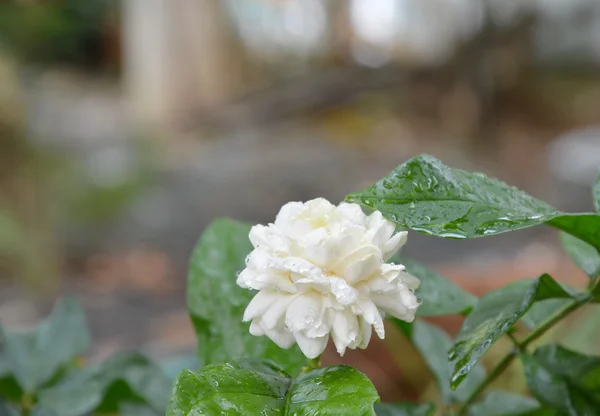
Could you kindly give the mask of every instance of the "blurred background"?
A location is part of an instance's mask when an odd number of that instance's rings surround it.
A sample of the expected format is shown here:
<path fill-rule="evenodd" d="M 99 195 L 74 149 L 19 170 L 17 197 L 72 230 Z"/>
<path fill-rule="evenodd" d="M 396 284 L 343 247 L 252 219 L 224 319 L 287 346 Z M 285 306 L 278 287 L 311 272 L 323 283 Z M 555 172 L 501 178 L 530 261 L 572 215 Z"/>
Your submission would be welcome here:
<path fill-rule="evenodd" d="M 116 350 L 137 348 L 176 367 L 178 358 L 193 353 L 195 340 L 185 307 L 185 282 L 188 257 L 205 225 L 219 215 L 263 224 L 272 220 L 282 203 L 322 196 L 334 201 L 373 182 L 410 157 L 425 151 L 454 166 L 486 172 L 568 211 L 591 211 L 590 185 L 600 165 L 600 3 L 595 0 L 0 0 L 0 322 L 11 327 L 29 327 L 47 313 L 57 295 L 73 294 L 83 303 L 95 342 L 89 359 L 101 359 Z M 404 254 L 421 261 L 479 295 L 514 280 L 549 272 L 577 287 L 586 279 L 561 252 L 555 231 L 543 227 L 474 241 L 452 241 L 412 234 Z M 343 360 L 357 366 L 373 379 L 384 400 L 427 398 L 434 390 L 431 378 L 409 345 L 391 329 L 386 343 L 395 349 L 390 354 L 380 342 L 365 352 L 349 352 Z M 576 334 L 565 324 L 548 335 L 586 352 L 600 347 L 597 309 L 586 311 Z M 459 318 L 436 320 L 452 334 L 459 328 Z M 509 376 L 498 383 L 524 388 L 523 380 Z M 492 363 L 506 346 L 499 343 L 485 359 Z M 326 363 L 340 361 L 334 354 L 328 355 Z"/>

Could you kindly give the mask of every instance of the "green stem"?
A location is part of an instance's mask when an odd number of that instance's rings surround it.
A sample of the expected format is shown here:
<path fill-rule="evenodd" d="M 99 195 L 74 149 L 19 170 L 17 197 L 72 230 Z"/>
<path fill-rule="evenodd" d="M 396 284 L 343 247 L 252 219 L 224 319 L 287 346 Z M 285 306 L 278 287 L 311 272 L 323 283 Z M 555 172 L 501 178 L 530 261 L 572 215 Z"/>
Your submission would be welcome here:
<path fill-rule="evenodd" d="M 590 294 L 572 303 L 559 311 L 535 329 L 526 337 L 521 341 L 517 341 L 511 336 L 515 342 L 515 346 L 494 368 L 477 388 L 473 392 L 461 406 L 458 411 L 458 415 L 465 415 L 468 407 L 484 390 L 487 387 L 507 368 L 518 355 L 520 351 L 525 349 L 531 343 L 543 335 L 558 322 L 574 311 L 591 301 L 592 297 Z"/>
<path fill-rule="evenodd" d="M 30 395 L 26 394 L 21 397 L 21 415 L 24 416 L 29 416 L 31 412 L 31 410 L 33 403 L 33 397 Z"/>
<path fill-rule="evenodd" d="M 529 344 L 537 339 L 543 335 L 557 323 L 563 319 L 568 315 L 590 301 L 592 296 L 588 295 L 588 296 L 565 307 L 543 323 L 522 340 L 519 344 L 522 349 L 526 348 Z"/>
<path fill-rule="evenodd" d="M 319 355 L 319 356 L 313 359 L 309 360 L 305 366 L 301 369 L 301 373 L 306 373 L 318 368 L 321 366 L 321 355 Z"/>

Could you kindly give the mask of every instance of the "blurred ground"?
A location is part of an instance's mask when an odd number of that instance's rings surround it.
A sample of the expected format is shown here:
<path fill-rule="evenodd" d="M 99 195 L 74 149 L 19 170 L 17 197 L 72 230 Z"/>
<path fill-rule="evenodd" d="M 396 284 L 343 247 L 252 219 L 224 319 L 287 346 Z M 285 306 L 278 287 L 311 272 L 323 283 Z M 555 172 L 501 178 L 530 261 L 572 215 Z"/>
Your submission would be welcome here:
<path fill-rule="evenodd" d="M 100 359 L 117 350 L 143 347 L 152 355 L 161 358 L 194 352 L 195 341 L 185 307 L 185 271 L 188 256 L 204 226 L 218 215 L 262 223 L 271 221 L 281 205 L 290 200 L 305 200 L 322 195 L 336 202 L 349 192 L 368 185 L 411 156 L 425 151 L 441 158 L 448 164 L 482 171 L 516 185 L 568 211 L 591 210 L 588 187 L 562 183 L 549 169 L 548 143 L 560 132 L 521 124 L 518 116 L 509 115 L 500 121 L 493 134 L 503 135 L 492 153 L 488 148 L 470 154 L 459 141 L 434 139 L 443 133 L 419 120 L 377 116 L 365 130 L 333 123 L 328 113 L 263 124 L 258 128 L 234 130 L 200 141 L 182 135 L 152 166 L 151 181 L 117 216 L 96 227 L 87 227 L 84 235 L 66 221 L 64 232 L 75 237 L 67 240 L 68 273 L 52 293 L 73 293 L 84 305 L 95 342 L 91 359 Z M 404 254 L 422 261 L 446 275 L 478 296 L 513 280 L 548 272 L 576 286 L 586 281 L 559 249 L 555 231 L 543 227 L 505 235 L 473 241 L 453 241 L 412 234 Z M 27 95 L 31 135 L 86 160 L 107 148 L 121 154 L 131 148 L 133 133 L 122 113 L 118 92 L 102 87 L 96 88 L 83 84 L 77 88 L 70 81 L 70 90 L 30 84 Z M 395 360 L 380 343 L 366 352 L 350 352 L 346 359 L 371 376 L 385 400 L 420 390 L 419 386 L 406 386 L 401 368 L 385 364 Z M 32 292 L 14 282 L 3 280 L 0 295 L 0 315 L 4 324 L 16 327 L 33 324 L 50 309 L 53 297 Z M 330 111 L 343 112 L 352 124 L 356 117 L 369 117 L 351 104 Z M 451 333 L 458 329 L 460 320 L 440 321 Z M 348 128 L 357 137 L 337 133 L 336 128 Z M 339 362 L 335 354 L 329 354 L 325 361 Z M 391 334 L 389 342 L 403 342 Z"/>
<path fill-rule="evenodd" d="M 195 341 L 185 308 L 185 281 L 188 257 L 204 227 L 216 217 L 225 216 L 257 223 L 271 222 L 283 203 L 322 196 L 334 201 L 375 181 L 417 153 L 429 153 L 454 166 L 483 171 L 569 212 L 592 210 L 589 186 L 600 164 L 600 79 L 597 34 L 596 4 L 581 0 L 573 12 L 540 4 L 541 12 L 515 11 L 502 16 L 458 1 L 440 8 L 435 0 L 421 1 L 419 8 L 405 2 L 369 1 L 369 8 L 320 8 L 318 0 L 300 3 L 250 0 L 243 3 L 204 1 L 204 10 L 188 0 L 165 10 L 136 0 L 82 3 L 70 0 L 37 6 L 34 1 L 0 5 L 0 44 L 10 52 L 0 55 L 0 321 L 7 326 L 27 327 L 46 315 L 57 295 L 72 294 L 84 304 L 95 343 L 89 359 L 100 359 L 117 350 L 142 348 L 159 360 L 192 353 Z M 443 240 L 412 233 L 404 254 L 425 263 L 479 296 L 512 280 L 548 272 L 577 287 L 586 281 L 560 250 L 555 230 L 542 227 L 471 241 Z M 412 348 L 392 329 L 386 341 L 407 357 L 389 354 L 381 342 L 362 352 L 353 351 L 343 358 L 371 376 L 384 400 L 426 394 L 430 379 Z M 563 327 L 553 335 L 583 345 L 598 345 L 597 331 L 588 331 L 577 339 Z M 398 3 L 416 14 L 388 20 Z M 460 319 L 438 320 L 451 334 L 459 328 Z M 412 26 L 410 16 L 423 18 L 422 24 Z M 325 362 L 338 362 L 336 354 L 328 354 Z M 408 386 L 406 374 L 420 375 Z M 261 13 L 260 24 L 248 26 Z M 139 106 L 148 113 L 140 121 Z M 442 58 L 429 59 L 436 50 Z"/>

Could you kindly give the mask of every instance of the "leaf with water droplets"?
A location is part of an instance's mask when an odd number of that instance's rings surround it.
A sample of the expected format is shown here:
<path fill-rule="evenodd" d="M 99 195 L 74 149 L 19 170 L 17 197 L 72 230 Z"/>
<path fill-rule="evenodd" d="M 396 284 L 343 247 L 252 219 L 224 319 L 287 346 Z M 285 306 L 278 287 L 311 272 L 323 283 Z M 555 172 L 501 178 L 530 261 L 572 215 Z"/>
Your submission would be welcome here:
<path fill-rule="evenodd" d="M 198 346 L 197 354 L 200 366 L 211 364 L 217 364 L 241 358 L 267 358 L 277 362 L 290 372 L 295 373 L 304 365 L 306 359 L 297 346 L 284 351 L 266 337 L 257 337 L 250 334 L 248 324 L 242 322 L 243 312 L 254 295 L 251 291 L 239 287 L 236 283 L 236 275 L 245 267 L 245 259 L 252 249 L 248 234 L 251 227 L 244 223 L 226 219 L 218 219 L 207 227 L 192 255 L 188 280 L 187 293 L 188 309 L 197 334 Z"/>
<path fill-rule="evenodd" d="M 532 393 L 541 403 L 566 415 L 597 415 L 600 408 L 600 358 L 583 355 L 554 344 L 540 347 L 532 356 L 523 354 L 521 357 L 528 386 Z"/>
<path fill-rule="evenodd" d="M 421 304 L 417 311 L 418 316 L 435 316 L 467 313 L 475 306 L 478 300 L 477 297 L 467 292 L 444 277 L 432 270 L 413 260 L 397 257 L 391 260 L 395 263 L 403 264 L 412 275 L 420 279 L 420 286 L 416 292 L 417 297 L 421 300 Z"/>
<path fill-rule="evenodd" d="M 280 367 L 267 360 L 245 360 L 221 365 L 208 366 L 200 371 L 185 370 L 180 373 L 174 385 L 170 403 L 167 410 L 167 416 L 198 415 L 283 416 L 343 415 L 354 416 L 375 416 L 373 405 L 379 398 L 374 387 L 366 376 L 349 366 L 333 366 L 316 369 L 300 375 L 294 379 Z"/>
<path fill-rule="evenodd" d="M 435 413 L 435 406 L 429 403 L 425 404 L 401 403 L 396 403 L 392 404 L 388 403 L 375 403 L 375 412 L 377 416 L 433 416 Z"/>
<path fill-rule="evenodd" d="M 575 264 L 579 267 L 593 280 L 600 275 L 600 253 L 597 249 L 581 240 L 566 233 L 561 233 L 561 242 L 565 250 L 569 255 Z"/>
<path fill-rule="evenodd" d="M 468 412 L 468 416 L 558 416 L 558 413 L 554 410 L 542 408 L 538 402 L 532 398 L 512 393 L 500 391 L 492 391 L 487 393 L 483 400 L 470 406 Z"/>
<path fill-rule="evenodd" d="M 437 327 L 421 320 L 414 321 L 411 340 L 415 347 L 419 352 L 437 381 L 441 395 L 442 401 L 447 404 L 463 402 L 468 398 L 484 379 L 486 375 L 486 372 L 482 365 L 477 364 L 468 375 L 460 386 L 453 392 L 450 385 L 450 370 L 448 364 L 448 353 L 453 344 L 451 338 L 443 331 Z"/>
<path fill-rule="evenodd" d="M 491 346 L 495 342 L 511 328 L 529 309 L 537 301 L 559 298 L 569 299 L 573 296 L 568 292 L 549 275 L 545 274 L 536 279 L 525 279 L 511 283 L 482 297 L 479 302 L 465 320 L 449 354 L 451 373 L 451 384 L 453 389 L 457 388 L 474 366 Z"/>
<path fill-rule="evenodd" d="M 498 234 L 547 223 L 571 234 L 600 249 L 600 214 L 566 214 L 516 188 L 482 174 L 451 168 L 431 156 L 419 155 L 401 165 L 374 185 L 362 191 L 348 195 L 345 199 L 380 211 L 387 218 L 403 226 L 416 231 L 447 238 L 472 238 Z"/>

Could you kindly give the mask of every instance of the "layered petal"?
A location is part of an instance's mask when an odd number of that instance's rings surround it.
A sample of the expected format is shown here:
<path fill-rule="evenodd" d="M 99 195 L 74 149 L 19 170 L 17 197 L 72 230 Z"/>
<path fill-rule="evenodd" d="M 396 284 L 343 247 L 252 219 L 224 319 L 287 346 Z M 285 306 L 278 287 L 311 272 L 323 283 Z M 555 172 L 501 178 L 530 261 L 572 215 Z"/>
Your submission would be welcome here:
<path fill-rule="evenodd" d="M 322 353 L 331 337 L 339 354 L 343 355 L 348 348 L 366 348 L 374 331 L 382 339 L 385 335 L 383 317 L 386 313 L 399 319 L 412 321 L 419 303 L 413 292 L 419 285 L 419 280 L 408 273 L 402 265 L 384 263 L 406 242 L 407 232 L 395 233 L 395 225 L 376 211 L 367 217 L 357 204 L 342 203 L 336 207 L 323 198 L 305 202 L 292 202 L 283 206 L 272 225 L 252 227 L 249 237 L 254 249 L 247 258 L 246 267 L 237 277 L 237 284 L 242 287 L 259 291 L 248 305 L 243 317 L 244 321 L 251 321 L 250 334 L 257 336 L 267 336 L 282 348 L 288 348 L 296 342 L 307 357 L 314 358 Z"/>

